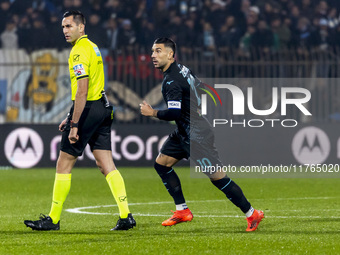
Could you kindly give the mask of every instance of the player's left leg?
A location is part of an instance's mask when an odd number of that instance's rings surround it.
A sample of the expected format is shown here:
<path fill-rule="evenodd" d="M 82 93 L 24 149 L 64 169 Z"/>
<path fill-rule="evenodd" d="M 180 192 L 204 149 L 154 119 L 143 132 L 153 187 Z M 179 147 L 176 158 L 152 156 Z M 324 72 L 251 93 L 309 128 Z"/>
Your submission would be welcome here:
<path fill-rule="evenodd" d="M 243 212 L 247 218 L 248 224 L 246 231 L 254 231 L 264 216 L 262 211 L 255 210 L 251 205 L 245 196 L 241 188 L 222 171 L 217 171 L 212 173 L 210 172 L 204 172 L 210 179 L 213 185 L 215 186 L 225 194 L 227 198 Z M 206 138 L 203 143 L 198 143 L 192 140 L 191 153 L 191 158 L 195 163 L 204 161 L 211 166 L 220 167 L 217 169 L 223 169 L 223 165 L 219 158 L 218 153 L 213 143 L 214 139 L 212 132 L 211 134 L 207 134 Z"/>
<path fill-rule="evenodd" d="M 254 209 L 246 198 L 241 188 L 232 180 L 224 174 L 224 175 L 221 179 L 220 176 L 215 176 L 213 175 L 209 176 L 212 183 L 213 184 L 226 195 L 227 198 L 236 206 L 240 208 L 247 218 L 248 224 L 246 231 L 255 231 L 264 216 L 262 211 L 256 210 Z"/>
<path fill-rule="evenodd" d="M 96 160 L 96 163 L 98 167 L 105 176 L 108 184 L 116 202 L 118 206 L 120 214 L 120 217 L 116 225 L 112 230 L 127 230 L 136 226 L 136 222 L 133 217 L 129 210 L 127 197 L 124 180 L 120 173 L 117 169 L 112 159 L 112 154 L 110 150 L 93 150 L 93 154 Z"/>

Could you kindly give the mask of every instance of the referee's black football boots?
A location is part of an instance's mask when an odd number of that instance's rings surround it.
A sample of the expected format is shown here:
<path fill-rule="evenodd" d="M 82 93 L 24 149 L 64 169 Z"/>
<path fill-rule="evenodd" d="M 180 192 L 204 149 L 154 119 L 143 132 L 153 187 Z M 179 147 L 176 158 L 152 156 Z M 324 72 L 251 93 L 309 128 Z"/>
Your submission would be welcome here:
<path fill-rule="evenodd" d="M 127 218 L 119 218 L 115 227 L 111 229 L 112 231 L 117 230 L 128 230 L 136 226 L 136 222 L 133 217 L 131 213 L 129 213 Z"/>
<path fill-rule="evenodd" d="M 60 220 L 57 224 L 53 224 L 53 223 L 52 219 L 48 216 L 46 216 L 43 214 L 40 215 L 40 220 L 34 221 L 29 220 L 25 220 L 24 223 L 27 227 L 29 227 L 33 230 L 44 231 L 55 230 L 59 230 L 60 228 Z"/>

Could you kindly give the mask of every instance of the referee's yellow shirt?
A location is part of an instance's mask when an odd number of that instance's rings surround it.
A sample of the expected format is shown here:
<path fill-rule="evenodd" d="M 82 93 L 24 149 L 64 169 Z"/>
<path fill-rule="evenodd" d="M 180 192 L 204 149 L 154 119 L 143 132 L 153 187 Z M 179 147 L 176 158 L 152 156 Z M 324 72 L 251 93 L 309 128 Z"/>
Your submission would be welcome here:
<path fill-rule="evenodd" d="M 70 73 L 72 96 L 72 100 L 75 100 L 75 96 L 77 91 L 77 81 L 81 79 L 88 78 L 89 80 L 88 90 L 87 101 L 94 101 L 99 99 L 102 97 L 101 92 L 104 88 L 104 71 L 102 57 L 97 45 L 90 41 L 87 37 L 87 34 L 79 38 L 74 45 L 70 53 L 69 60 L 68 59 Z"/>

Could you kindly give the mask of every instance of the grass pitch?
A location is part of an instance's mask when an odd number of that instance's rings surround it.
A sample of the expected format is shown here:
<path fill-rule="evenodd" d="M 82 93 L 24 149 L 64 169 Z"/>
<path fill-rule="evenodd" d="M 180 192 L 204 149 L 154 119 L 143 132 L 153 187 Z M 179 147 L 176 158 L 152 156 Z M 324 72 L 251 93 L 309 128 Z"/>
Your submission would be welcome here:
<path fill-rule="evenodd" d="M 0 171 L 0 254 L 214 254 L 340 254 L 340 198 L 339 179 L 234 179 L 242 188 L 253 207 L 264 210 L 265 217 L 256 232 L 246 233 L 246 222 L 242 213 L 219 191 L 206 178 L 200 179 L 190 178 L 189 168 L 175 168 L 181 179 L 184 193 L 188 204 L 194 215 L 193 221 L 170 227 L 162 227 L 160 223 L 171 215 L 170 209 L 176 210 L 159 177 L 151 168 L 121 168 L 120 170 L 125 180 L 130 208 L 137 222 L 137 228 L 128 231 L 118 232 L 110 231 L 118 219 L 118 211 L 105 179 L 97 169 L 73 169 L 71 191 L 65 203 L 61 221 L 61 231 L 43 232 L 32 231 L 23 224 L 24 219 L 38 219 L 39 213 L 49 214 L 54 178 L 54 169 L 40 169 Z"/>

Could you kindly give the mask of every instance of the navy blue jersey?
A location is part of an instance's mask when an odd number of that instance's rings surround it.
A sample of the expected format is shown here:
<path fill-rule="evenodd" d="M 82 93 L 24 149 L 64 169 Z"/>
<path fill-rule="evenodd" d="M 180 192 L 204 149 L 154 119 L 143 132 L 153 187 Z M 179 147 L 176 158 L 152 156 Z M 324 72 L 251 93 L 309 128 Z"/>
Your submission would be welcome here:
<path fill-rule="evenodd" d="M 204 118 L 199 114 L 199 110 L 201 106 L 201 100 L 198 88 L 202 86 L 201 81 L 194 75 L 190 69 L 183 65 L 173 62 L 170 66 L 164 73 L 164 77 L 162 85 L 162 91 L 163 97 L 167 105 L 168 109 L 181 109 L 181 116 L 176 122 L 178 129 L 180 135 L 185 138 L 190 138 L 190 121 L 202 119 Z"/>

